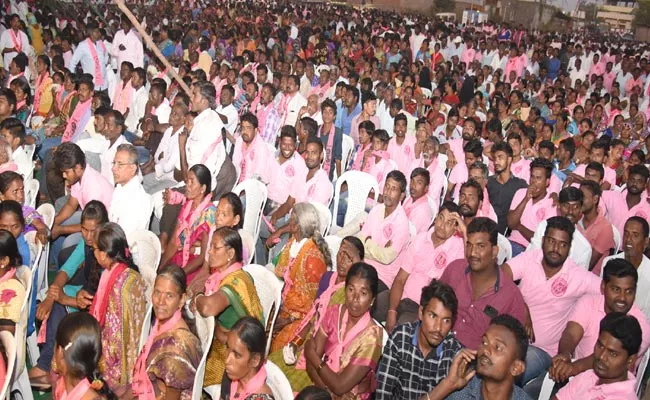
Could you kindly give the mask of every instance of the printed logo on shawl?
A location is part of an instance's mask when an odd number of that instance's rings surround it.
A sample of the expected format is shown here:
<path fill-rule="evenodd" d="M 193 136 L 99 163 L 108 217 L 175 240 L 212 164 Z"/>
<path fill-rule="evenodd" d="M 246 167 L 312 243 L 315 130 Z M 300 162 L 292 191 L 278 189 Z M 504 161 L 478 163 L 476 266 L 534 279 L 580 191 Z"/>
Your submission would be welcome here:
<path fill-rule="evenodd" d="M 536 211 L 536 215 L 537 219 L 541 221 L 545 219 L 546 210 L 543 208 L 541 208 Z"/>
<path fill-rule="evenodd" d="M 564 276 L 559 276 L 553 283 L 551 288 L 552 294 L 556 297 L 562 297 L 566 292 L 568 287 L 568 283 Z"/>
<path fill-rule="evenodd" d="M 434 262 L 434 264 L 437 269 L 442 269 L 446 266 L 447 262 L 447 256 L 445 252 L 441 252 L 435 257 Z"/>
<path fill-rule="evenodd" d="M 295 176 L 295 170 L 292 164 L 286 168 L 285 173 L 287 176 L 291 178 Z"/>
<path fill-rule="evenodd" d="M 0 295 L 0 302 L 5 304 L 9 304 L 10 301 L 17 296 L 16 292 L 14 290 L 10 289 L 4 289 Z"/>
<path fill-rule="evenodd" d="M 388 224 L 383 227 L 383 233 L 384 237 L 389 238 L 391 238 L 393 233 L 393 229 L 392 224 Z"/>
<path fill-rule="evenodd" d="M 315 184 L 314 184 L 310 185 L 310 186 L 308 190 L 308 196 L 310 197 L 314 195 L 315 189 Z"/>
<path fill-rule="evenodd" d="M 409 146 L 405 146 L 404 151 L 404 152 L 406 156 L 410 156 L 411 154 L 411 148 Z"/>
<path fill-rule="evenodd" d="M 646 220 L 648 220 L 648 214 L 643 210 L 639 210 L 636 214 L 637 217 L 640 217 Z"/>

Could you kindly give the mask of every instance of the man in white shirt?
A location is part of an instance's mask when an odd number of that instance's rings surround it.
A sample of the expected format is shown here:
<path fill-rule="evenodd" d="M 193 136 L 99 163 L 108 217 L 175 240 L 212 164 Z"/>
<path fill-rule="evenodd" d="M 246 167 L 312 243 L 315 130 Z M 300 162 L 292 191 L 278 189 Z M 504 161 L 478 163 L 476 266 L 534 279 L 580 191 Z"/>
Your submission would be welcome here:
<path fill-rule="evenodd" d="M 108 142 L 108 147 L 100 153 L 101 170 L 101 174 L 112 184 L 116 183 L 113 180 L 112 164 L 118 147 L 122 144 L 130 144 L 123 134 L 124 132 L 124 117 L 116 110 L 109 110 L 104 117 L 104 129 L 102 133 Z"/>
<path fill-rule="evenodd" d="M 30 178 L 33 171 L 34 167 L 30 154 L 27 150 L 24 143 L 26 133 L 25 131 L 25 127 L 19 119 L 11 117 L 4 120 L 0 125 L 0 132 L 2 136 L 9 144 L 12 150 L 12 159 L 18 168 L 16 172 L 23 176 L 25 179 Z"/>
<path fill-rule="evenodd" d="M 582 191 L 575 187 L 568 187 L 560 191 L 559 198 L 558 215 L 566 217 L 575 225 L 579 222 L 582 217 L 583 195 Z M 576 264 L 588 270 L 590 265 L 591 255 L 592 251 L 590 243 L 578 229 L 574 229 L 569 256 Z M 526 250 L 542 248 L 542 241 L 547 224 L 546 219 L 537 226 L 534 236 Z"/>
<path fill-rule="evenodd" d="M 10 16 L 10 29 L 5 30 L 0 36 L 0 50 L 3 56 L 3 67 L 8 71 L 11 62 L 15 56 L 22 52 L 26 53 L 29 46 L 29 39 L 25 32 L 20 30 L 20 18 L 16 13 Z"/>
<path fill-rule="evenodd" d="M 153 209 L 152 196 L 146 193 L 141 183 L 138 174 L 139 169 L 138 162 L 138 153 L 135 147 L 128 143 L 123 143 L 117 147 L 114 159 L 112 162 L 112 172 L 116 186 L 115 187 L 110 207 L 109 220 L 120 225 L 126 234 L 139 230 L 147 230 Z"/>
<path fill-rule="evenodd" d="M 576 59 L 575 64 L 570 70 L 569 75 L 573 86 L 579 78 L 580 82 L 585 82 L 588 72 L 587 68 L 583 67 L 581 59 Z"/>
<path fill-rule="evenodd" d="M 280 126 L 288 125 L 295 126 L 299 113 L 301 108 L 307 104 L 307 99 L 299 93 L 300 81 L 297 75 L 290 75 L 287 80 L 287 90 L 280 102 L 279 108 L 279 112 L 282 117 L 283 122 Z"/>
<path fill-rule="evenodd" d="M 146 79 L 146 71 L 142 68 L 135 68 L 132 74 L 131 84 L 134 90 L 129 107 L 124 115 L 127 131 L 133 136 L 129 136 L 132 141 L 135 136 L 140 137 L 142 136 L 142 132 L 139 127 L 140 121 L 144 117 L 146 105 L 149 99 L 149 94 L 147 88 L 145 87 Z"/>
<path fill-rule="evenodd" d="M 101 39 L 101 35 L 98 24 L 92 20 L 86 26 L 88 34 L 88 38 L 80 43 L 75 50 L 70 63 L 71 70 L 74 71 L 77 65 L 81 64 L 84 73 L 92 74 L 96 91 L 108 90 L 107 67 L 109 56 L 106 47 Z"/>
<path fill-rule="evenodd" d="M 215 111 L 221 116 L 223 116 L 222 121 L 229 134 L 234 136 L 236 130 L 239 123 L 239 114 L 233 104 L 232 105 L 235 92 L 234 88 L 230 85 L 226 85 L 222 87 L 219 99 L 220 104 L 216 107 Z"/>
<path fill-rule="evenodd" d="M 117 65 L 121 66 L 124 61 L 131 62 L 135 68 L 143 67 L 144 58 L 142 41 L 135 31 L 132 29 L 132 25 L 129 19 L 123 16 L 122 18 L 121 25 L 122 30 L 117 32 L 112 43 L 111 56 L 117 58 Z"/>

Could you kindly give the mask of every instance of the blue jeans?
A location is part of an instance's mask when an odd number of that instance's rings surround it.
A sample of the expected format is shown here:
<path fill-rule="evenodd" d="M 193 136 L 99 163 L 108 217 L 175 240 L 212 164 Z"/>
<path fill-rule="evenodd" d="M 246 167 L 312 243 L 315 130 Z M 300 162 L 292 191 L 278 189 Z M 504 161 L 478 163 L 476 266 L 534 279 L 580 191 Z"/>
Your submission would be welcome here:
<path fill-rule="evenodd" d="M 50 370 L 54 352 L 56 332 L 61 321 L 68 313 L 66 307 L 55 301 L 47 321 L 46 332 L 46 341 L 40 348 L 40 356 L 37 362 L 37 367 L 44 371 L 49 372 Z"/>
<path fill-rule="evenodd" d="M 151 155 L 149 150 L 143 146 L 135 146 L 138 153 L 138 163 L 141 165 L 147 163 Z M 126 139 L 132 144 L 138 137 L 134 134 L 126 130 L 123 134 Z"/>
<path fill-rule="evenodd" d="M 38 153 L 40 159 L 44 161 L 48 152 L 50 152 L 52 148 L 59 146 L 61 143 L 61 137 L 48 137 L 43 140 L 41 147 Z"/>
<path fill-rule="evenodd" d="M 280 237 L 280 242 L 273 247 L 267 250 L 265 242 L 270 237 L 271 233 L 268 227 L 263 220 L 260 225 L 260 232 L 255 251 L 255 264 L 265 265 L 273 260 L 274 256 L 276 256 L 278 251 L 281 251 L 287 243 L 290 236 L 289 234 L 285 234 Z M 277 220 L 275 224 L 275 228 L 278 229 L 285 226 L 289 222 L 290 214 L 286 214 L 283 218 Z M 268 218 L 269 222 L 271 217 L 269 214 Z"/>
<path fill-rule="evenodd" d="M 76 245 L 82 238 L 81 233 L 77 232 L 65 237 L 59 237 L 51 243 L 50 252 L 50 258 L 49 262 L 58 266 L 58 256 L 62 249 L 65 248 Z M 61 224 L 63 226 L 68 226 L 82 223 L 81 222 L 81 211 L 77 211 Z M 56 204 L 65 204 L 68 198 L 64 197 L 56 200 Z M 61 208 L 56 208 L 57 212 Z"/>
<path fill-rule="evenodd" d="M 529 345 L 526 355 L 525 361 L 526 365 L 526 369 L 523 375 L 519 378 L 519 383 L 532 398 L 538 398 L 545 375 L 552 363 L 552 359 L 548 353 L 541 349 L 535 346 Z"/>

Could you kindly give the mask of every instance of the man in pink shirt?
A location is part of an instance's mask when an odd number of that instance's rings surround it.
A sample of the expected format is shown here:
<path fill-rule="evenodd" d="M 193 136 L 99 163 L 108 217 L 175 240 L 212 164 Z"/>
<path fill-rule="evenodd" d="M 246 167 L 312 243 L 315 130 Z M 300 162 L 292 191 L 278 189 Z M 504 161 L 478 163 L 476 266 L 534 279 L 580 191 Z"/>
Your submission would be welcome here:
<path fill-rule="evenodd" d="M 472 39 L 468 39 L 465 43 L 465 49 L 461 52 L 460 62 L 465 63 L 466 67 L 469 71 L 470 65 L 474 60 L 476 55 L 476 51 L 473 47 L 473 41 Z"/>
<path fill-rule="evenodd" d="M 473 139 L 468 142 L 463 149 L 465 155 L 463 163 L 459 163 L 454 166 L 449 176 L 448 181 L 449 181 L 447 191 L 445 198 L 446 201 L 450 201 L 453 199 L 458 199 L 459 195 L 460 187 L 468 178 L 468 170 L 469 166 L 482 159 L 483 148 L 481 142 L 477 139 Z"/>
<path fill-rule="evenodd" d="M 417 168 L 410 174 L 409 194 L 411 195 L 405 199 L 403 203 L 403 207 L 409 220 L 415 226 L 417 234 L 428 230 L 433 220 L 433 214 L 428 199 L 428 189 L 430 182 L 429 172 L 423 168 Z"/>
<path fill-rule="evenodd" d="M 602 193 L 600 186 L 595 182 L 586 180 L 581 183 L 580 188 L 583 194 L 583 217 L 578 223 L 577 227 L 589 242 L 592 249 L 592 253 L 589 268 L 595 275 L 600 276 L 602 260 L 609 255 L 609 250 L 615 247 L 612 224 L 604 217 L 604 210 L 600 210 L 600 200 Z"/>
<path fill-rule="evenodd" d="M 603 190 L 608 190 L 612 188 L 616 185 L 616 171 L 607 165 L 607 161 L 609 147 L 607 143 L 601 141 L 597 141 L 592 144 L 589 157 L 590 163 L 578 165 L 574 171 L 570 173 L 564 185 L 568 185 L 581 182 L 583 178 L 587 178 L 587 169 L 603 170 L 603 176 L 599 181 Z M 592 164 L 600 165 L 600 168 Z"/>
<path fill-rule="evenodd" d="M 511 166 L 511 171 L 513 175 L 524 180 L 528 183 L 530 178 L 530 167 L 531 161 L 523 158 L 522 153 L 522 139 L 520 135 L 515 133 L 510 133 L 507 138 L 507 141 L 513 149 L 513 160 Z"/>
<path fill-rule="evenodd" d="M 394 130 L 395 136 L 390 140 L 387 151 L 390 155 L 390 158 L 397 164 L 397 168 L 401 171 L 406 171 L 415 157 L 415 150 L 414 148 L 416 141 L 415 135 L 406 135 L 407 127 L 407 117 L 403 114 L 396 114 L 394 121 Z"/>
<path fill-rule="evenodd" d="M 468 142 L 474 139 L 480 139 L 477 136 L 477 125 L 475 120 L 470 118 L 465 121 L 462 126 L 462 138 L 452 139 L 441 145 L 440 146 L 440 151 L 448 156 L 448 159 L 454 164 L 462 164 L 465 158 L 464 149 Z"/>
<path fill-rule="evenodd" d="M 429 173 L 430 180 L 429 183 L 428 195 L 432 204 L 434 214 L 436 214 L 440 204 L 445 177 L 445 167 L 441 166 L 438 159 L 439 143 L 438 138 L 434 136 L 431 136 L 426 139 L 421 156 L 412 162 L 408 171 L 408 177 L 417 168 L 425 168 Z"/>
<path fill-rule="evenodd" d="M 258 179 L 265 183 L 270 181 L 272 173 L 272 168 L 269 168 L 269 162 L 273 158 L 265 142 L 259 137 L 258 122 L 257 117 L 251 113 L 247 113 L 241 116 L 241 136 L 236 139 L 232 161 L 239 172 L 239 178 L 238 182 L 242 182 L 247 179 Z"/>
<path fill-rule="evenodd" d="M 390 290 L 378 294 L 376 312 L 373 316 L 380 321 L 386 321 L 386 328 L 389 332 L 398 324 L 416 321 L 418 317 L 418 303 L 423 287 L 427 286 L 432 279 L 439 279 L 450 262 L 464 258 L 464 241 L 462 237 L 457 235 L 458 207 L 449 201 L 442 206 L 432 228 L 417 235 L 399 257 L 395 263 L 400 267 Z"/>
<path fill-rule="evenodd" d="M 645 191 L 650 173 L 647 167 L 641 164 L 629 167 L 628 172 L 627 188 L 621 192 L 611 190 L 603 192 L 601 200 L 606 210 L 606 218 L 622 233 L 626 222 L 631 216 L 637 216 L 650 221 L 650 203 L 646 197 Z"/>
<path fill-rule="evenodd" d="M 275 211 L 288 200 L 289 194 L 288 188 L 294 187 L 295 182 L 299 182 L 304 183 L 308 170 L 304 159 L 296 152 L 297 144 L 297 133 L 294 127 L 287 125 L 281 128 L 278 157 L 275 160 L 278 165 L 268 165 L 272 170 L 272 175 L 271 180 L 268 186 L 268 192 L 267 211 Z M 265 215 L 270 214 L 266 211 Z"/>
<path fill-rule="evenodd" d="M 374 266 L 377 270 L 380 280 L 378 293 L 389 290 L 399 270 L 399 265 L 394 262 L 406 246 L 409 240 L 409 223 L 405 212 L 400 203 L 403 199 L 406 188 L 406 179 L 401 171 L 392 171 L 387 176 L 383 192 L 383 204 L 377 204 L 370 212 L 357 237 L 364 242 L 365 250 L 365 261 Z"/>
<path fill-rule="evenodd" d="M 475 181 L 480 185 L 482 193 L 482 200 L 479 202 L 475 217 L 486 217 L 496 222 L 498 221 L 496 213 L 490 202 L 487 186 L 489 172 L 487 166 L 481 162 L 476 162 L 470 166 L 468 177 L 468 181 Z M 459 198 L 459 205 L 462 204 Z M 481 195 L 476 198 L 481 199 Z M 462 185 L 461 190 L 462 192 Z"/>
<path fill-rule="evenodd" d="M 641 70 L 637 66 L 632 72 L 632 77 L 628 78 L 625 84 L 625 95 L 630 96 L 635 88 L 636 88 L 642 92 L 644 84 L 641 78 Z"/>
<path fill-rule="evenodd" d="M 602 320 L 596 345 L 594 347 L 593 363 L 590 369 L 578 375 L 559 391 L 553 399 L 558 400 L 591 399 L 604 399 L 633 400 L 637 399 L 635 388 L 637 381 L 630 371 L 635 365 L 640 355 L 642 329 L 638 321 L 632 316 L 619 313 L 610 313 Z"/>
<path fill-rule="evenodd" d="M 603 74 L 603 85 L 607 92 L 610 92 L 612 88 L 615 77 L 616 79 L 616 74 L 612 69 L 614 64 L 610 61 L 606 63 L 605 71 Z"/>
<path fill-rule="evenodd" d="M 363 171 L 373 176 L 379 184 L 379 192 L 383 193 L 384 184 L 389 172 L 393 171 L 395 168 L 391 160 L 390 154 L 387 150 L 390 140 L 388 133 L 384 130 L 380 129 L 375 131 L 374 132 L 372 138 L 372 151 L 368 153 L 367 157 L 364 156 L 363 167 Z"/>
<path fill-rule="evenodd" d="M 605 265 L 601 287 L 602 295 L 591 295 L 585 296 L 578 301 L 570 317 L 559 343 L 558 353 L 553 359 L 553 364 L 549 371 L 550 376 L 557 382 L 565 382 L 570 378 L 590 369 L 593 363 L 594 347 L 598 339 L 600 322 L 607 315 L 613 313 L 627 314 L 636 318 L 640 324 L 643 334 L 640 354 L 644 354 L 648 347 L 650 336 L 650 326 L 642 312 L 634 303 L 637 288 L 638 274 L 634 266 L 624 259 L 612 259 Z"/>
<path fill-rule="evenodd" d="M 504 272 L 514 280 L 521 280 L 519 288 L 529 311 L 526 328 L 535 347 L 531 346 L 527 358 L 527 367 L 522 382 L 525 384 L 543 375 L 551 364 L 551 357 L 556 355 L 560 339 L 571 312 L 577 301 L 584 295 L 600 293 L 600 280 L 586 269 L 579 267 L 568 258 L 575 226 L 566 217 L 549 217 L 541 249 L 525 251 L 502 266 Z"/>
<path fill-rule="evenodd" d="M 377 129 L 380 127 L 380 119 L 376 116 L 377 100 L 376 96 L 371 92 L 365 92 L 362 96 L 362 108 L 361 113 L 352 118 L 350 136 L 354 141 L 355 146 L 359 145 L 359 124 L 364 121 L 371 121 Z"/>
<path fill-rule="evenodd" d="M 510 236 L 510 240 L 513 245 L 513 257 L 522 252 L 528 246 L 538 224 L 542 221 L 557 214 L 556 208 L 548 190 L 549 183 L 553 169 L 553 164 L 549 161 L 541 158 L 537 158 L 531 163 L 530 170 L 530 183 L 527 189 L 519 189 L 514 196 L 507 217 L 508 226 L 512 231 Z"/>
<path fill-rule="evenodd" d="M 604 74 L 605 70 L 605 66 L 604 64 L 600 62 L 600 57 L 597 53 L 593 55 L 593 61 L 591 67 L 590 67 L 587 79 L 591 82 L 591 78 L 593 75 L 600 76 Z"/>
<path fill-rule="evenodd" d="M 70 142 L 61 144 L 54 153 L 53 159 L 56 169 L 60 171 L 66 183 L 70 188 L 70 193 L 64 205 L 55 216 L 51 232 L 51 237 L 54 241 L 52 248 L 52 256 L 54 260 L 58 260 L 58 254 L 62 248 L 72 246 L 81 241 L 81 213 L 78 208 L 83 210 L 88 203 L 93 200 L 100 200 L 108 209 L 112 201 L 113 187 L 101 174 L 87 165 L 84 153 L 79 146 Z M 67 236 L 64 241 L 62 236 Z"/>

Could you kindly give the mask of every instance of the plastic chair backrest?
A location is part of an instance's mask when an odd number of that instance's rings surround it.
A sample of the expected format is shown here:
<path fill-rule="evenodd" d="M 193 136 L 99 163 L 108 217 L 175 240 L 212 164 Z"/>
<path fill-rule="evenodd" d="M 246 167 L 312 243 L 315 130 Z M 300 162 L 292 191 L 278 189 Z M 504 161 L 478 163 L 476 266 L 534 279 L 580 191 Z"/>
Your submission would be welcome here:
<path fill-rule="evenodd" d="M 14 372 L 16 361 L 16 340 L 10 332 L 6 331 L 0 331 L 0 341 L 4 348 L 5 353 L 7 360 L 6 370 L 6 374 L 4 382 L 0 391 L 0 400 L 8 398 L 7 394 L 9 386 L 12 380 L 11 378 Z"/>
<path fill-rule="evenodd" d="M 51 229 L 55 216 L 56 212 L 54 208 L 51 204 L 45 203 L 47 204 L 43 204 L 37 208 L 37 212 L 42 216 L 45 224 L 46 225 Z"/>
<path fill-rule="evenodd" d="M 43 244 L 36 240 L 36 231 L 32 231 L 23 235 L 29 247 L 30 251 L 30 268 L 33 274 L 36 273 L 39 266 L 40 260 L 43 250 Z"/>
<path fill-rule="evenodd" d="M 39 181 L 34 179 L 25 179 L 24 184 L 25 199 L 24 204 L 29 206 L 35 208 L 38 193 L 40 186 Z"/>
<path fill-rule="evenodd" d="M 499 265 L 504 263 L 512 258 L 512 246 L 508 239 L 503 235 L 499 233 L 497 242 L 499 249 L 498 255 L 497 257 L 497 261 Z"/>
<path fill-rule="evenodd" d="M 329 247 L 332 261 L 332 269 L 330 270 L 336 271 L 337 265 L 337 255 L 343 238 L 336 235 L 329 235 L 324 238 Z"/>
<path fill-rule="evenodd" d="M 354 140 L 351 136 L 343 135 L 342 138 L 342 161 L 341 165 L 342 167 L 342 171 L 345 172 L 350 162 L 351 157 L 354 149 Z M 334 175 L 336 179 L 337 177 L 336 170 Z"/>
<path fill-rule="evenodd" d="M 264 315 L 264 319 L 267 329 L 272 332 L 280 308 L 283 284 L 272 271 L 261 265 L 255 264 L 250 264 L 242 268 L 252 276 L 256 290 L 262 306 Z M 272 336 L 270 334 L 267 340 L 267 355 L 270 348 Z"/>
<path fill-rule="evenodd" d="M 214 317 L 205 318 L 195 313 L 195 319 L 198 336 L 201 341 L 203 352 L 203 354 L 195 375 L 192 393 L 192 400 L 202 400 L 204 377 L 207 358 L 214 336 L 215 326 L 215 321 Z"/>
<path fill-rule="evenodd" d="M 650 357 L 650 351 L 646 350 L 646 351 L 641 360 L 638 367 L 635 375 L 637 379 L 635 386 L 635 391 L 638 397 L 640 396 L 642 387 L 643 377 L 647 367 Z"/>
<path fill-rule="evenodd" d="M 539 400 L 550 400 L 554 386 L 555 386 L 555 381 L 552 380 L 547 372 L 544 378 L 538 399 Z"/>
<path fill-rule="evenodd" d="M 127 239 L 129 243 L 129 247 L 135 263 L 138 267 L 139 271 L 147 285 L 146 298 L 149 301 L 151 297 L 159 263 L 162 251 L 159 239 L 152 231 L 135 231 L 128 234 Z"/>
<path fill-rule="evenodd" d="M 314 206 L 318 212 L 319 216 L 320 224 L 320 231 L 322 236 L 326 236 L 328 233 L 331 225 L 332 215 L 328 207 L 321 203 L 314 201 L 309 203 Z"/>
<path fill-rule="evenodd" d="M 338 205 L 340 201 L 340 194 L 342 185 L 347 182 L 348 201 L 348 205 L 344 220 L 344 224 L 348 223 L 352 220 L 359 214 L 365 210 L 366 205 L 366 201 L 370 192 L 373 191 L 375 200 L 379 194 L 379 185 L 373 176 L 367 173 L 358 171 L 347 171 L 336 181 L 334 196 L 334 210 L 338 210 Z M 333 226 L 337 223 L 334 217 L 331 222 Z"/>
<path fill-rule="evenodd" d="M 615 243 L 615 254 L 619 252 L 621 248 L 622 240 L 621 234 L 619 230 L 616 226 L 612 225 L 613 234 L 613 238 Z"/>
<path fill-rule="evenodd" d="M 20 318 L 15 328 L 16 348 L 16 367 L 14 370 L 14 380 L 18 378 L 26 366 L 25 362 L 26 356 L 26 340 L 27 326 L 29 314 L 29 306 L 31 298 L 31 294 L 33 277 L 31 270 L 24 266 L 20 266 L 17 271 L 15 276 L 19 279 L 25 288 L 25 297 L 21 306 Z"/>
<path fill-rule="evenodd" d="M 262 214 L 267 201 L 268 193 L 266 185 L 259 181 L 254 179 L 247 179 L 235 186 L 233 190 L 234 193 L 241 197 L 241 193 L 245 192 L 245 200 L 246 204 L 245 208 L 244 223 L 243 229 L 250 233 L 255 241 L 258 240 Z"/>
<path fill-rule="evenodd" d="M 285 375 L 279 367 L 268 359 L 265 364 L 267 375 L 266 383 L 272 391 L 273 395 L 276 400 L 294 400 L 294 395 L 290 383 Z"/>
<path fill-rule="evenodd" d="M 138 350 L 138 355 L 144 346 L 148 338 L 151 331 L 152 326 L 151 322 L 152 320 L 153 308 L 151 304 L 148 304 L 146 313 L 143 322 L 143 326 L 142 326 L 140 338 Z"/>

